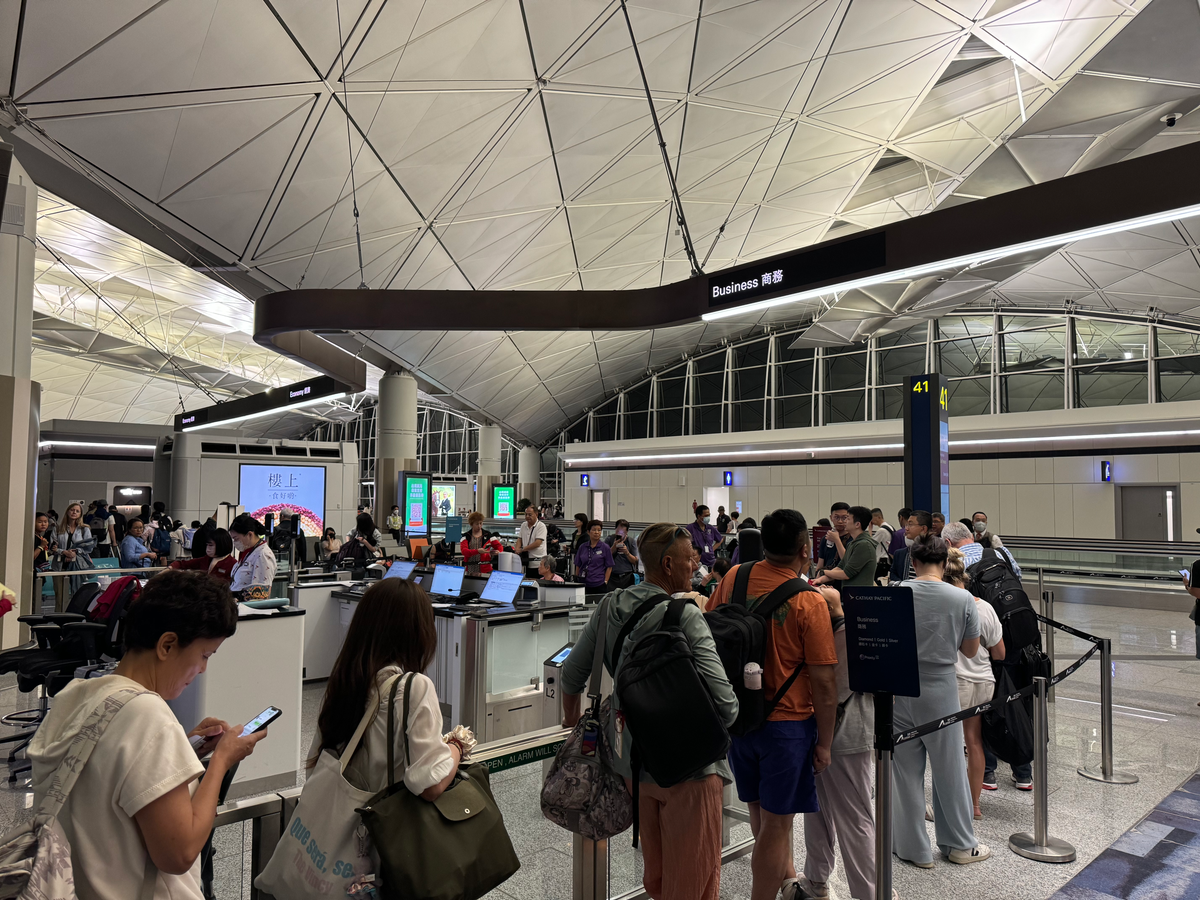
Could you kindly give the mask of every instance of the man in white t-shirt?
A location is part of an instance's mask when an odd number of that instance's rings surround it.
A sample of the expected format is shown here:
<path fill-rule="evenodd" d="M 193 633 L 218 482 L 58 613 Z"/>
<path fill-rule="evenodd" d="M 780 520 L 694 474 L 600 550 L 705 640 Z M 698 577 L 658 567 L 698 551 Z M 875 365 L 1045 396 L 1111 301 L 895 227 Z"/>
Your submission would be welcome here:
<path fill-rule="evenodd" d="M 514 548 L 514 552 L 526 555 L 526 572 L 536 578 L 541 559 L 547 553 L 547 529 L 545 523 L 539 520 L 536 507 L 529 505 L 524 512 L 525 519 L 520 528 L 517 542 Z"/>

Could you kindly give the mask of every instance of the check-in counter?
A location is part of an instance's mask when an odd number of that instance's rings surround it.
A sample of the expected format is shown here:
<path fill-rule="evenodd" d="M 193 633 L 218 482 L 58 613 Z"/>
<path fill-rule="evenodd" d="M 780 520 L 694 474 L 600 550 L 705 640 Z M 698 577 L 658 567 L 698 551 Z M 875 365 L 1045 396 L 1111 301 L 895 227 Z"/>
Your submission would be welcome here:
<path fill-rule="evenodd" d="M 204 718 L 213 716 L 233 724 L 245 723 L 271 705 L 283 711 L 281 717 L 269 726 L 268 736 L 257 744 L 253 754 L 241 762 L 229 793 L 230 799 L 295 785 L 302 754 L 301 742 L 302 670 L 306 621 L 305 609 L 290 607 L 259 613 L 241 607 L 236 633 L 225 641 L 209 661 L 207 671 L 195 678 L 179 697 L 168 703 L 183 726 L 189 731 Z"/>
<path fill-rule="evenodd" d="M 342 602 L 333 597 L 334 591 L 345 591 L 348 585 L 346 580 L 303 581 L 291 590 L 291 604 L 305 611 L 306 621 L 302 669 L 302 677 L 306 681 L 328 678 L 344 640 L 345 628 L 342 623 L 343 613 Z"/>
<path fill-rule="evenodd" d="M 573 627 L 577 634 L 591 609 L 566 602 L 545 602 L 530 600 L 492 608 L 451 608 L 452 604 L 434 602 L 437 648 L 432 666 L 426 672 L 435 684 L 446 729 L 458 724 L 468 725 L 483 742 L 542 728 L 543 714 L 543 662 L 569 642 Z M 342 604 L 341 616 L 352 615 L 362 593 L 335 590 L 332 596 Z"/>

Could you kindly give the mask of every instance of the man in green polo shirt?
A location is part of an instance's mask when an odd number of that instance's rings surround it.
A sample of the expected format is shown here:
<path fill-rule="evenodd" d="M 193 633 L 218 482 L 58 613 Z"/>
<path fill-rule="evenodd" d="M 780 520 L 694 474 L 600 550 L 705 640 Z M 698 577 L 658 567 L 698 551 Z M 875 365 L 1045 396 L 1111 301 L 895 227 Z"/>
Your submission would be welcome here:
<path fill-rule="evenodd" d="M 811 581 L 813 585 L 826 584 L 839 588 L 844 585 L 857 586 L 873 586 L 876 564 L 875 541 L 868 532 L 872 516 L 871 510 L 863 506 L 852 506 L 849 511 L 851 518 L 844 536 L 851 538 L 840 566 L 826 570 Z"/>

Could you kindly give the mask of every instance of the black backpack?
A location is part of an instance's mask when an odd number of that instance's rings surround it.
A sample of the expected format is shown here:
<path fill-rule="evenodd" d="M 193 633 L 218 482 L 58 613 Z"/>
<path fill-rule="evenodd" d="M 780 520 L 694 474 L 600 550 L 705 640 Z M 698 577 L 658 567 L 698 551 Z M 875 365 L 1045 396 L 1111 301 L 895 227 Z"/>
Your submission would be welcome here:
<path fill-rule="evenodd" d="M 706 613 L 704 617 L 713 635 L 716 648 L 739 703 L 739 712 L 735 722 L 728 730 L 734 735 L 745 735 L 759 728 L 792 686 L 804 665 L 803 661 L 789 677 L 769 701 L 764 689 L 749 689 L 744 685 L 744 667 L 751 661 L 763 666 L 767 646 L 773 638 L 769 622 L 774 612 L 796 594 L 809 588 L 802 578 L 797 577 L 778 586 L 758 603 L 752 612 L 746 605 L 748 583 L 754 562 L 740 564 L 737 569 L 730 601 Z"/>
<path fill-rule="evenodd" d="M 1037 616 L 1020 582 L 1007 560 L 994 549 L 986 548 L 983 552 L 982 558 L 967 570 L 970 577 L 970 588 L 975 595 L 986 602 L 995 610 L 1002 626 L 1002 635 L 1005 646 L 1006 657 L 1016 658 L 1023 649 L 1030 646 L 1041 648 L 1040 632 Z"/>
<path fill-rule="evenodd" d="M 727 755 L 731 739 L 702 675 L 697 669 L 692 649 L 680 625 L 684 607 L 693 601 L 687 597 L 671 598 L 665 593 L 644 601 L 622 628 L 611 656 L 617 668 L 615 691 L 633 739 L 631 759 L 634 819 L 633 845 L 637 847 L 640 770 L 644 768 L 660 787 L 670 787 L 687 780 Z M 642 636 L 631 648 L 624 662 L 620 662 L 623 644 L 641 618 L 664 601 L 670 601 L 659 629 Z"/>
<path fill-rule="evenodd" d="M 997 706 L 981 715 L 982 737 L 988 748 L 1000 759 L 1014 766 L 1027 765 L 1033 758 L 1034 742 L 1031 698 L 1023 698 L 1010 703 L 1004 701 L 1024 685 L 1018 684 L 1016 669 L 1000 665 L 995 667 L 997 679 L 993 698 L 998 701 Z"/>

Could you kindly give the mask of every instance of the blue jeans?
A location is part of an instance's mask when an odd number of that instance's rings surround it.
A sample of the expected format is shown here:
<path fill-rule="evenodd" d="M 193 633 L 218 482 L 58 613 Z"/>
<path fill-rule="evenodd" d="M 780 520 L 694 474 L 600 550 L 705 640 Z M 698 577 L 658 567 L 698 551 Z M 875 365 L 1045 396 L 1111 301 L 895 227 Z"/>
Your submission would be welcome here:
<path fill-rule="evenodd" d="M 997 758 L 985 744 L 984 748 L 985 754 L 985 770 L 984 781 L 994 781 L 995 772 L 998 762 Z M 1012 767 L 1013 776 L 1018 780 L 1026 782 L 1032 781 L 1032 763 L 1023 765 Z"/>

